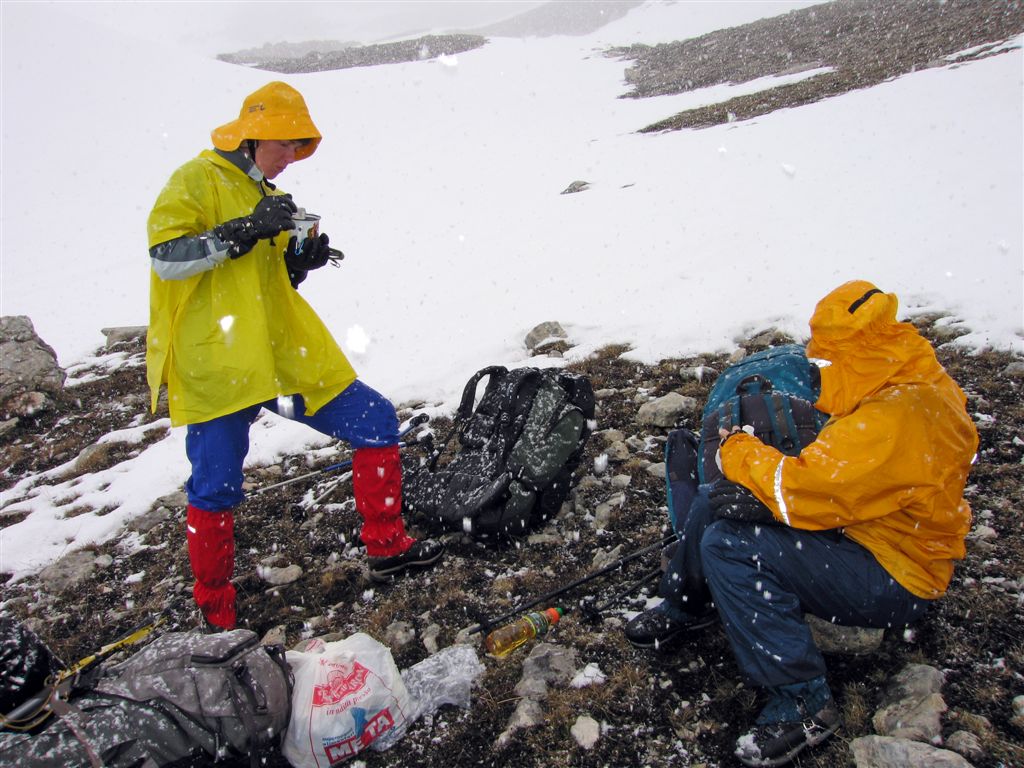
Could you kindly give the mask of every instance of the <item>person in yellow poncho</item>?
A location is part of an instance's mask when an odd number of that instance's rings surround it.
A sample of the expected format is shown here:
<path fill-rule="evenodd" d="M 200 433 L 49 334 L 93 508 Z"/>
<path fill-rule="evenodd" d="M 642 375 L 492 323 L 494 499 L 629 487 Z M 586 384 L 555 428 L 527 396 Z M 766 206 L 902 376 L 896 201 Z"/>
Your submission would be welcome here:
<path fill-rule="evenodd" d="M 196 603 L 209 623 L 222 629 L 235 627 L 233 510 L 242 500 L 243 461 L 248 450 L 248 429 L 263 407 L 353 445 L 353 489 L 372 578 L 383 581 L 411 566 L 428 566 L 441 558 L 443 546 L 434 540 L 415 540 L 407 535 L 401 517 L 401 467 L 398 452 L 398 423 L 393 404 L 361 381 L 324 324 L 296 290 L 309 271 L 325 266 L 335 253 L 325 233 L 300 243 L 291 235 L 297 205 L 271 182 L 293 162 L 312 156 L 322 139 L 299 92 L 284 82 L 271 82 L 245 98 L 238 118 L 212 131 L 213 150 L 207 150 L 175 171 L 160 194 L 148 219 L 148 235 L 151 261 L 150 322 L 147 338 L 147 372 L 154 412 L 162 385 L 166 385 L 172 425 L 187 425 L 186 450 L 193 471 L 186 485 L 189 503 L 186 530 Z"/>
<path fill-rule="evenodd" d="M 820 300 L 810 321 L 811 337 L 806 353 L 820 365 L 821 388 L 816 407 L 831 417 L 817 437 L 796 456 L 788 456 L 738 428 L 723 434 L 718 457 L 724 478 L 700 489 L 685 520 L 682 541 L 661 589 L 666 602 L 633 618 L 624 630 L 635 646 L 652 646 L 691 632 L 720 618 L 739 666 L 748 681 L 768 691 L 768 701 L 752 729 L 737 740 L 736 756 L 747 766 L 773 766 L 788 763 L 800 750 L 824 741 L 839 728 L 839 715 L 825 678 L 825 664 L 803 617 L 806 612 L 841 625 L 898 628 L 919 619 L 948 588 L 955 560 L 963 559 L 972 514 L 962 495 L 979 440 L 962 391 L 939 364 L 931 346 L 911 324 L 896 321 L 898 299 L 865 281 L 850 281 Z"/>

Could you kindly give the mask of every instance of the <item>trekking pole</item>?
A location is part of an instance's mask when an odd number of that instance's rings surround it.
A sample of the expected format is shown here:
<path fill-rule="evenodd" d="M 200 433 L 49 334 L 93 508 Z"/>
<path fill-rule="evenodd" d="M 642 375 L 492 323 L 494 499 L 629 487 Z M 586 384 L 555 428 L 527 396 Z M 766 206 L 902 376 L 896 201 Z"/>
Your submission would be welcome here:
<path fill-rule="evenodd" d="M 620 568 L 626 564 L 649 552 L 666 546 L 677 538 L 677 534 L 673 533 L 664 539 L 625 556 L 562 587 L 530 601 L 493 619 L 484 621 L 474 625 L 467 630 L 466 636 L 487 630 L 512 617 L 542 603 L 548 602 L 581 585 Z"/>
<path fill-rule="evenodd" d="M 333 471 L 350 469 L 352 465 L 352 460 L 348 459 L 311 472 L 272 484 L 250 492 L 250 496 L 259 494 Z M 430 416 L 424 412 L 414 417 L 404 429 L 398 434 L 399 440 L 398 446 L 402 448 L 415 443 L 415 441 L 404 442 L 400 439 L 415 429 L 429 421 Z"/>
<path fill-rule="evenodd" d="M 95 653 L 85 657 L 55 676 L 52 682 L 48 681 L 44 688 L 19 705 L 6 715 L 0 715 L 0 727 L 14 731 L 30 731 L 45 721 L 53 713 L 49 706 L 63 684 L 78 677 L 123 648 L 138 643 L 150 635 L 155 629 L 166 621 L 165 614 L 159 614 L 156 619 L 140 625 L 124 636 L 102 647 Z"/>
<path fill-rule="evenodd" d="M 319 496 L 313 500 L 310 506 L 315 507 L 319 505 L 338 489 L 340 485 L 351 478 L 352 472 L 348 471 L 329 485 L 325 491 Z"/>
<path fill-rule="evenodd" d="M 601 619 L 601 613 L 623 598 L 631 594 L 644 585 L 654 580 L 661 575 L 662 570 L 660 566 L 650 572 L 598 605 L 594 605 L 585 598 L 579 606 L 586 620 L 595 623 Z"/>

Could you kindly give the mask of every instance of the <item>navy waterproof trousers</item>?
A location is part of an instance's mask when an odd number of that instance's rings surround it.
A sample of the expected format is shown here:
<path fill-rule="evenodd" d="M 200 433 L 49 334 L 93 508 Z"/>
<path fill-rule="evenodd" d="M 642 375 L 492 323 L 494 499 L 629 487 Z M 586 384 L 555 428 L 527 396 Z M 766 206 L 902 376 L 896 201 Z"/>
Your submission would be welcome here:
<path fill-rule="evenodd" d="M 766 524 L 714 518 L 707 498 L 707 486 L 701 486 L 682 526 L 680 543 L 658 589 L 669 615 L 683 613 L 699 616 L 712 601 L 718 612 L 740 670 L 750 683 L 768 688 L 807 681 L 825 674 L 825 665 L 804 618 L 805 612 L 840 625 L 883 628 L 901 628 L 925 615 L 931 601 L 913 595 L 892 578 L 867 549 L 837 531 L 805 531 L 778 524 Z"/>
<path fill-rule="evenodd" d="M 326 435 L 349 442 L 354 449 L 392 446 L 398 443 L 398 420 L 393 405 L 378 392 L 357 379 L 314 415 L 306 414 L 303 396 L 296 395 L 251 406 L 240 411 L 202 423 L 188 425 L 186 437 L 186 452 L 192 466 L 192 474 L 186 484 L 189 503 L 198 508 L 211 511 L 232 508 L 243 500 L 243 463 L 249 449 L 249 429 L 263 408 L 290 419 L 301 422 Z"/>

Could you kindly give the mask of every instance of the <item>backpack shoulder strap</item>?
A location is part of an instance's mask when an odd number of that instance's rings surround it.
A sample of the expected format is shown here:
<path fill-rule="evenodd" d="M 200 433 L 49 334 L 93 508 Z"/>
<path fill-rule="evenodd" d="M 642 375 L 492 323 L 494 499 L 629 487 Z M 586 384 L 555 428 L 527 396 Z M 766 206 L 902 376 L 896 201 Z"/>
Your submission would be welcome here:
<path fill-rule="evenodd" d="M 103 768 L 104 763 L 99 757 L 96 749 L 80 726 L 76 719 L 81 714 L 77 707 L 55 695 L 50 702 L 50 708 L 62 721 L 82 746 L 88 758 L 92 768 Z"/>
<path fill-rule="evenodd" d="M 477 387 L 481 379 L 487 376 L 493 377 L 488 386 L 493 383 L 495 377 L 507 374 L 508 370 L 503 366 L 488 366 L 476 372 L 465 385 L 456 416 L 456 420 L 461 423 L 466 421 L 472 412 L 475 401 Z"/>
<path fill-rule="evenodd" d="M 594 418 L 596 405 L 593 387 L 590 379 L 584 376 L 559 370 L 557 378 L 559 383 L 568 394 L 569 402 L 574 406 L 589 420 Z"/>

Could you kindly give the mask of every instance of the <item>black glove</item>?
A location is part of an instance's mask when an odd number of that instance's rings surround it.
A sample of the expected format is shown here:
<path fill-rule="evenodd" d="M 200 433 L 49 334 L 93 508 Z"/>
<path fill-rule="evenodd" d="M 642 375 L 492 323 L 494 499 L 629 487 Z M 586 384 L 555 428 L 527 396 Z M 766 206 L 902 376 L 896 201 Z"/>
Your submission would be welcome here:
<path fill-rule="evenodd" d="M 723 518 L 751 522 L 774 522 L 774 517 L 770 509 L 757 499 L 752 492 L 745 487 L 720 477 L 712 486 L 708 493 L 709 503 L 716 518 Z"/>
<path fill-rule="evenodd" d="M 283 258 L 290 271 L 308 271 L 320 268 L 327 264 L 330 258 L 329 237 L 325 234 L 320 234 L 319 237 L 307 239 L 301 251 L 296 252 L 298 238 L 292 237 L 289 242 Z"/>
<path fill-rule="evenodd" d="M 212 230 L 214 235 L 228 246 L 228 252 L 231 258 L 237 258 L 249 252 L 259 240 L 273 237 L 282 231 L 296 228 L 291 215 L 298 210 L 290 195 L 274 195 L 263 197 L 255 207 L 251 215 L 227 221 L 217 226 Z"/>
<path fill-rule="evenodd" d="M 303 249 L 296 254 L 297 238 L 293 237 L 290 239 L 284 255 L 284 259 L 292 286 L 297 287 L 306 278 L 308 271 L 320 268 L 327 264 L 332 258 L 333 253 L 341 253 L 329 248 L 329 237 L 325 234 L 321 234 L 317 237 L 306 240 Z"/>
<path fill-rule="evenodd" d="M 296 228 L 292 216 L 297 211 L 297 207 L 289 194 L 283 195 L 274 195 L 263 197 L 255 207 L 252 214 L 248 217 L 259 239 L 272 237 L 283 230 Z"/>

